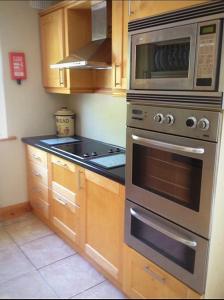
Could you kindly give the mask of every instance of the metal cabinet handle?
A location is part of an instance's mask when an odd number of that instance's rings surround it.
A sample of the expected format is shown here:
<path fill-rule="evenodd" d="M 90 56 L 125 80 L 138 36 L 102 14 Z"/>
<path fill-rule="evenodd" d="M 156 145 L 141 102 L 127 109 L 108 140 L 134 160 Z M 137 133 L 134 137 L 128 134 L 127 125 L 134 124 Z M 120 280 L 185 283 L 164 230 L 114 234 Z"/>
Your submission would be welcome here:
<path fill-rule="evenodd" d="M 42 177 L 43 176 L 39 173 L 33 173 L 34 176 L 38 177 Z"/>
<path fill-rule="evenodd" d="M 145 266 L 144 269 L 145 272 L 158 281 L 163 284 L 165 284 L 166 279 L 155 272 L 148 267 L 150 266 Z"/>
<path fill-rule="evenodd" d="M 131 9 L 131 1 L 133 0 L 128 0 L 128 15 L 129 17 L 134 13 Z"/>
<path fill-rule="evenodd" d="M 77 184 L 78 190 L 81 190 L 82 189 L 81 182 L 81 172 L 82 171 L 78 170 L 77 179 Z"/>
<path fill-rule="evenodd" d="M 68 168 L 68 165 L 66 163 L 62 163 L 62 162 L 58 160 L 57 163 L 59 165 L 63 167 Z"/>
<path fill-rule="evenodd" d="M 54 199 L 59 203 L 64 206 L 65 206 L 68 204 L 59 198 L 54 196 Z"/>
<path fill-rule="evenodd" d="M 116 65 L 115 63 L 115 87 L 122 85 L 121 84 L 120 79 L 118 83 L 117 81 L 117 68 L 121 67 L 119 66 L 121 65 Z"/>
<path fill-rule="evenodd" d="M 195 248 L 197 246 L 197 242 L 195 241 L 188 240 L 184 237 L 181 236 L 176 233 L 167 230 L 169 229 L 165 228 L 158 224 L 150 220 L 132 208 L 130 210 L 132 216 L 133 216 L 142 222 L 156 230 L 161 233 L 176 241 L 181 243 L 189 247 Z"/>
<path fill-rule="evenodd" d="M 35 154 L 32 154 L 32 156 L 34 159 L 42 161 L 41 157 Z"/>
<path fill-rule="evenodd" d="M 63 69 L 59 69 L 59 83 L 60 85 L 64 85 L 64 70 Z"/>
<path fill-rule="evenodd" d="M 203 148 L 195 148 L 184 146 L 172 144 L 151 139 L 141 137 L 134 135 L 132 135 L 132 139 L 136 141 L 142 142 L 146 144 L 159 147 L 164 149 L 180 151 L 182 152 L 196 154 L 203 154 L 205 153 L 205 149 Z"/>

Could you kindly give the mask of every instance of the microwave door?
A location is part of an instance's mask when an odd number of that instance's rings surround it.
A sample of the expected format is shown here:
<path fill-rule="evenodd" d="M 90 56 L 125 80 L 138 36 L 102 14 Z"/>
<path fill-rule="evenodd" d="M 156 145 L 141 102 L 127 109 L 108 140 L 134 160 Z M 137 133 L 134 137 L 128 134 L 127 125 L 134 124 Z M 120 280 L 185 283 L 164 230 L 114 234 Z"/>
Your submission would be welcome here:
<path fill-rule="evenodd" d="M 131 89 L 162 89 L 167 90 L 171 89 L 178 90 L 192 90 L 194 83 L 194 72 L 196 53 L 197 24 L 192 24 L 190 25 L 149 32 L 137 34 L 131 36 L 131 82 Z"/>

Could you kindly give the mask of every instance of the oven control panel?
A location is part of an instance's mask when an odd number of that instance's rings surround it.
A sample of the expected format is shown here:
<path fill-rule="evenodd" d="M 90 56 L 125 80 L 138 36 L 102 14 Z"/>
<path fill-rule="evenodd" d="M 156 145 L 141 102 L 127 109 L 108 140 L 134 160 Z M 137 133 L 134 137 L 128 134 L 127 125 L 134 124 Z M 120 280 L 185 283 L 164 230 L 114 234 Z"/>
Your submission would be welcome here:
<path fill-rule="evenodd" d="M 133 104 L 129 103 L 128 106 L 127 122 L 127 126 L 132 127 L 148 130 L 177 135 L 196 138 L 204 140 L 213 141 L 218 141 L 219 130 L 221 121 L 221 114 L 218 112 L 193 110 L 178 108 L 165 107 Z"/>

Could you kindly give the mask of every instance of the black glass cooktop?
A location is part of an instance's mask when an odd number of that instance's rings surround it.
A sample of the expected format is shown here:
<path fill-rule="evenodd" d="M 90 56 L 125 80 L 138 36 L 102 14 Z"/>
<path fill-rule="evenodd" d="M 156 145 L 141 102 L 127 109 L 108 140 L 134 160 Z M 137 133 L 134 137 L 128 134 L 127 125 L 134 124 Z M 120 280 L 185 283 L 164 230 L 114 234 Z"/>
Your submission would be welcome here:
<path fill-rule="evenodd" d="M 93 141 L 89 141 L 87 142 L 80 142 L 55 146 L 51 148 L 53 148 L 58 150 L 62 152 L 82 159 L 88 159 L 96 157 L 112 155 L 113 154 L 124 153 L 125 151 L 124 150 L 117 147 Z"/>

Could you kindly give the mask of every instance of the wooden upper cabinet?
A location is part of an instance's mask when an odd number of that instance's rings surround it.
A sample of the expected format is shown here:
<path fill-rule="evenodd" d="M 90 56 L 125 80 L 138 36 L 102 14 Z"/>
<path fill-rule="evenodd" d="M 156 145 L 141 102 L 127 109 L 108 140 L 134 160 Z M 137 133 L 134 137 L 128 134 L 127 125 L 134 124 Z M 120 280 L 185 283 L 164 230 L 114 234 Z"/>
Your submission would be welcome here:
<path fill-rule="evenodd" d="M 65 37 L 64 32 L 64 12 L 63 8 L 58 10 L 51 13 L 40 17 L 41 46 L 42 52 L 42 62 L 43 80 L 43 84 L 45 88 L 62 88 L 66 87 L 66 81 L 65 74 L 64 70 L 52 69 L 50 67 L 51 64 L 54 64 L 63 59 L 65 54 L 64 47 L 64 41 Z"/>
<path fill-rule="evenodd" d="M 77 50 L 89 43 L 92 37 L 91 6 L 101 1 L 71 1 L 66 3 L 68 5 L 58 3 L 56 10 L 47 10 L 40 13 L 40 28 L 41 36 L 42 58 L 43 84 L 48 92 L 69 94 L 74 93 L 103 92 L 111 92 L 111 70 L 76 69 L 50 69 L 50 64 L 55 64 L 66 57 L 72 54 Z"/>
<path fill-rule="evenodd" d="M 141 18 L 143 18 L 168 12 L 184 8 L 203 3 L 208 2 L 208 0 L 180 0 L 176 1 L 162 0 L 149 0 L 151 1 L 145 0 L 128 0 L 128 6 L 129 21 L 135 20 Z"/>
<path fill-rule="evenodd" d="M 126 91 L 127 87 L 127 73 L 128 51 L 128 5 L 127 1 L 113 1 L 112 4 L 112 87 L 114 95 L 124 95 Z"/>

